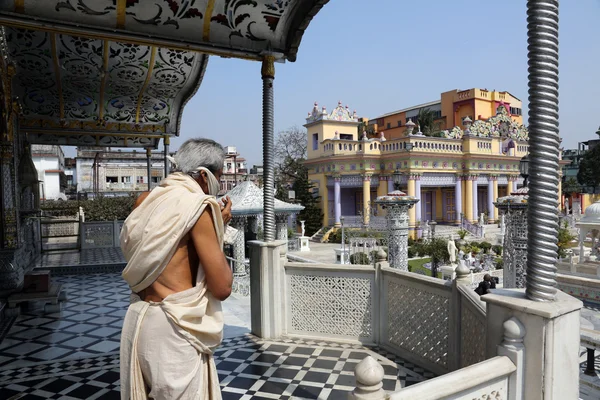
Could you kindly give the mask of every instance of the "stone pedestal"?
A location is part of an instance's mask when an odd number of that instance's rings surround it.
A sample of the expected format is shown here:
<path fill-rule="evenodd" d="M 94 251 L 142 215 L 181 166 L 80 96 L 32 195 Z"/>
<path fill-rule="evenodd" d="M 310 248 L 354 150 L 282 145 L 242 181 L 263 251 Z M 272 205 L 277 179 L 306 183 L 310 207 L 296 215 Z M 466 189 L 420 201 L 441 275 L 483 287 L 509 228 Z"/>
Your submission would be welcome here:
<path fill-rule="evenodd" d="M 287 241 L 275 241 L 271 242 L 249 241 L 250 251 L 250 289 L 251 311 L 251 332 L 257 336 L 266 339 L 275 339 L 284 334 L 285 320 L 285 310 L 284 291 L 285 283 L 284 258 L 286 253 Z"/>
<path fill-rule="evenodd" d="M 582 302 L 558 290 L 555 302 L 537 302 L 526 299 L 524 289 L 496 289 L 491 293 L 480 298 L 487 303 L 487 329 L 486 356 L 489 358 L 497 355 L 497 346 L 503 342 L 504 322 L 514 317 L 524 326 L 526 334 L 523 341 L 525 370 L 523 374 L 523 399 L 531 400 L 544 399 L 579 399 L 579 361 L 580 327 L 580 312 Z"/>
<path fill-rule="evenodd" d="M 455 272 L 457 265 L 444 265 L 446 266 L 441 266 L 440 269 L 442 273 L 442 279 L 445 280 L 454 280 L 456 277 L 456 272 Z"/>
<path fill-rule="evenodd" d="M 340 248 L 338 249 L 334 249 L 336 256 L 336 264 L 348 264 L 349 262 L 349 248 L 345 248 L 345 249 Z"/>
<path fill-rule="evenodd" d="M 378 197 L 375 203 L 383 207 L 387 212 L 386 218 L 388 238 L 388 261 L 391 267 L 403 270 L 408 272 L 408 249 L 409 209 L 413 207 L 419 200 L 400 191 L 395 191 L 383 196 Z"/>
<path fill-rule="evenodd" d="M 309 244 L 310 237 L 302 236 L 298 238 L 299 242 L 300 253 L 301 252 L 308 252 L 310 251 Z"/>

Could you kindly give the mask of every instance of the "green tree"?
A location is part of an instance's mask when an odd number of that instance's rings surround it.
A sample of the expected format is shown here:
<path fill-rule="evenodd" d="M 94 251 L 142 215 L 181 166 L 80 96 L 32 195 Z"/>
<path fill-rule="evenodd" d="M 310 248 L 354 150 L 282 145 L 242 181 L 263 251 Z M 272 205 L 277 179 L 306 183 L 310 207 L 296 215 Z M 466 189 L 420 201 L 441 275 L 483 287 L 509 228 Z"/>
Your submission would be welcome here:
<path fill-rule="evenodd" d="M 435 112 L 428 108 L 419 109 L 419 113 L 415 122 L 419 127 L 420 131 L 426 136 L 434 136 L 440 132 L 442 127 L 442 122 L 437 120 Z"/>
<path fill-rule="evenodd" d="M 571 247 L 571 242 L 577 238 L 569 231 L 568 224 L 565 222 L 564 226 L 560 227 L 558 231 L 558 243 L 557 241 L 558 249 L 558 257 L 562 258 L 566 257 L 566 250 Z"/>
<path fill-rule="evenodd" d="M 294 182 L 292 188 L 295 192 L 296 197 L 296 201 L 306 208 L 299 213 L 296 221 L 305 221 L 305 227 L 306 235 L 310 236 L 317 232 L 322 226 L 323 214 L 318 205 L 320 196 L 315 195 L 314 186 L 308 179 L 308 172 L 306 167 L 302 166 L 297 172 L 297 177 Z"/>
<path fill-rule="evenodd" d="M 431 269 L 432 277 L 437 277 L 438 267 L 439 269 L 440 264 L 449 263 L 449 254 L 447 248 L 447 241 L 441 238 L 434 238 L 426 244 L 429 253 L 431 257 Z"/>
<path fill-rule="evenodd" d="M 579 170 L 577 176 L 577 180 L 581 185 L 593 187 L 593 193 L 596 193 L 596 188 L 600 183 L 600 146 L 596 146 L 585 153 L 579 164 Z"/>
<path fill-rule="evenodd" d="M 566 179 L 562 186 L 562 192 L 567 196 L 581 192 L 581 186 L 578 182 L 574 177 L 569 177 L 571 178 Z"/>

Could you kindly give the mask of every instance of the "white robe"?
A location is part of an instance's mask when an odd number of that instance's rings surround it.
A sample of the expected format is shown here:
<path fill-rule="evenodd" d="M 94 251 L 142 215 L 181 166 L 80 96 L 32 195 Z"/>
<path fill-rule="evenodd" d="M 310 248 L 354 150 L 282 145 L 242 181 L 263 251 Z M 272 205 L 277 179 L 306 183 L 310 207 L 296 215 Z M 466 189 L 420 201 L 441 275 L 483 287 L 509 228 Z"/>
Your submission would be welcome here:
<path fill-rule="evenodd" d="M 176 172 L 165 178 L 131 214 L 124 223 L 120 238 L 122 250 L 128 263 L 122 275 L 132 289 L 131 303 L 126 314 L 121 337 L 121 398 L 125 400 L 162 399 L 221 399 L 217 373 L 212 355 L 213 351 L 222 341 L 224 324 L 220 301 L 214 298 L 206 288 L 204 270 L 199 266 L 195 287 L 169 296 L 159 303 L 142 301 L 136 294 L 151 285 L 163 271 L 173 256 L 181 239 L 191 230 L 206 207 L 211 207 L 213 219 L 221 246 L 224 231 L 220 208 L 214 197 L 205 195 L 199 185 L 189 176 Z"/>

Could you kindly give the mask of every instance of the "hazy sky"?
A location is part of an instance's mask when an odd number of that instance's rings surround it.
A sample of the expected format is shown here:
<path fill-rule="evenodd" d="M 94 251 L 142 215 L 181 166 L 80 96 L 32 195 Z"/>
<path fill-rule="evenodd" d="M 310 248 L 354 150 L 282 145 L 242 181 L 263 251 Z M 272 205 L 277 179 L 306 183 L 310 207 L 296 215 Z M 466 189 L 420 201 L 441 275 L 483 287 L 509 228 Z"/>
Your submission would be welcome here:
<path fill-rule="evenodd" d="M 315 17 L 304 34 L 296 63 L 276 64 L 275 93 L 275 132 L 296 125 L 302 125 L 315 100 L 330 111 L 340 100 L 360 115 L 372 118 L 387 112 L 438 99 L 442 91 L 475 87 L 508 91 L 523 101 L 523 114 L 527 118 L 526 0 L 485 1 L 479 0 L 432 0 L 410 1 L 388 0 L 331 0 Z M 180 137 L 172 141 L 174 150 L 187 138 L 202 136 L 215 139 L 224 145 L 234 145 L 251 164 L 262 164 L 260 63 L 212 57 L 210 61 L 201 87 L 184 111 Z M 600 23 L 600 0 L 570 0 L 560 2 L 560 129 L 564 148 L 576 147 L 577 142 L 592 138 L 600 123 L 598 101 L 600 97 Z"/>

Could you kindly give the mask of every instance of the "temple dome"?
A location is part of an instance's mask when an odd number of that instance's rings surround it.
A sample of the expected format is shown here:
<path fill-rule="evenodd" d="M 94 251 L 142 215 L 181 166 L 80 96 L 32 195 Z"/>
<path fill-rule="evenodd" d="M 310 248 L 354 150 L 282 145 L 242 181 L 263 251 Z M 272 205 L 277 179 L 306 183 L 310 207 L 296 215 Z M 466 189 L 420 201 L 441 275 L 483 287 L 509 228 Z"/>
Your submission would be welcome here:
<path fill-rule="evenodd" d="M 600 224 L 600 200 L 599 200 L 587 207 L 585 211 L 584 215 L 581 220 L 581 222 L 586 223 L 596 223 Z"/>

